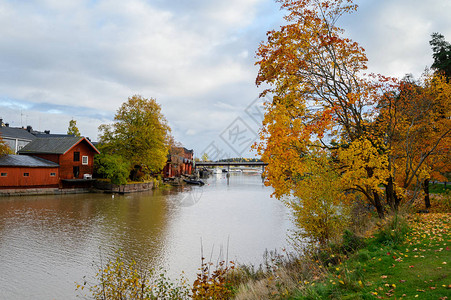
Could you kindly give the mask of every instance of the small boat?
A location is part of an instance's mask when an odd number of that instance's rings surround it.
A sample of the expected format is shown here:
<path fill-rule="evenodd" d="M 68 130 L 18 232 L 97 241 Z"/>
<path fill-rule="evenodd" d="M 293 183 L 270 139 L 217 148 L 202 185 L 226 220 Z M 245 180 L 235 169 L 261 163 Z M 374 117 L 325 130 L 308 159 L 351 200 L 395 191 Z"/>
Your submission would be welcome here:
<path fill-rule="evenodd" d="M 197 185 L 203 186 L 205 184 L 202 180 L 188 179 L 183 179 L 184 182 L 188 184 Z"/>

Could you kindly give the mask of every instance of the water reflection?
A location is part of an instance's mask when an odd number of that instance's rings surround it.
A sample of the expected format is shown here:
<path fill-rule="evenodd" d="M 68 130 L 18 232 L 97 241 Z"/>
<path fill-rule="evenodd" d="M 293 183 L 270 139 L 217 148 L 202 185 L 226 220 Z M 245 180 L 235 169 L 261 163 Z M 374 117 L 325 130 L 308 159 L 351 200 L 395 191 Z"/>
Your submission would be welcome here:
<path fill-rule="evenodd" d="M 232 174 L 229 186 L 224 175 L 209 179 L 204 187 L 187 187 L 177 190 L 158 190 L 126 195 L 88 194 L 77 195 L 0 198 L 0 299 L 69 299 L 75 297 L 74 281 L 80 281 L 84 275 L 92 275 L 95 271 L 91 264 L 99 259 L 99 246 L 104 256 L 114 255 L 114 249 L 122 249 L 126 257 L 132 257 L 140 263 L 153 267 L 165 267 L 171 276 L 177 276 L 183 269 L 189 276 L 194 276 L 200 261 L 200 239 L 207 254 L 213 249 L 216 260 L 219 248 L 230 242 L 228 249 L 229 258 L 245 262 L 259 263 L 264 250 L 284 246 L 286 231 L 291 225 L 287 219 L 285 208 L 277 201 L 268 197 L 272 190 L 262 186 L 259 175 Z"/>

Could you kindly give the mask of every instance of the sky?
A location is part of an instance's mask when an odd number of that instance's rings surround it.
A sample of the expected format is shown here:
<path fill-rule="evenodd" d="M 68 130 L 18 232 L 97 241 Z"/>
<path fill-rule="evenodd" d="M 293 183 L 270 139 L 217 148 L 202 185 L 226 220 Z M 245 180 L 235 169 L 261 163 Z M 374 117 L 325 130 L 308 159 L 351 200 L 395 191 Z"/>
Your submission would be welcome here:
<path fill-rule="evenodd" d="M 206 152 L 211 159 L 234 157 L 254 157 L 255 153 L 249 151 L 262 120 L 261 100 L 258 96 L 261 90 L 254 85 L 257 72 L 255 53 L 260 43 L 266 39 L 266 32 L 282 25 L 284 12 L 274 0 L 16 0 L 0 0 L 0 119 L 14 127 L 31 125 L 36 130 L 49 130 L 53 133 L 66 133 L 70 119 L 75 119 L 82 135 L 89 137 L 95 142 L 98 138 L 98 125 L 111 123 L 117 109 L 133 95 L 156 99 L 160 105 L 175 138 L 199 157 Z M 370 72 L 399 77 L 409 73 L 417 77 L 432 63 L 432 53 L 429 43 L 433 32 L 441 32 L 447 41 L 451 41 L 451 0 L 357 0 L 359 11 L 341 18 L 338 25 L 345 29 L 345 34 L 365 48 Z"/>

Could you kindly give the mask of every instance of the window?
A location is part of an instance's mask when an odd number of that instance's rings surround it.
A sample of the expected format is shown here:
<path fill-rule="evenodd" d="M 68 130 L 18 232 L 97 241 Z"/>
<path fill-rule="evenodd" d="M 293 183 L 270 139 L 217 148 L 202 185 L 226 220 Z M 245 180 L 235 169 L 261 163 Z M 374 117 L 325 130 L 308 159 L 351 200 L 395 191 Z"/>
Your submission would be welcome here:
<path fill-rule="evenodd" d="M 29 173 L 23 173 L 24 178 L 25 177 L 29 177 Z"/>
<path fill-rule="evenodd" d="M 51 177 L 55 177 L 56 175 L 56 173 L 52 172 L 50 174 Z"/>
<path fill-rule="evenodd" d="M 82 165 L 88 165 L 88 156 L 82 156 Z"/>
<path fill-rule="evenodd" d="M 80 161 L 80 152 L 74 152 L 74 162 L 76 162 Z"/>
<path fill-rule="evenodd" d="M 7 173 L 1 173 L 1 177 L 6 177 L 7 175 Z"/>

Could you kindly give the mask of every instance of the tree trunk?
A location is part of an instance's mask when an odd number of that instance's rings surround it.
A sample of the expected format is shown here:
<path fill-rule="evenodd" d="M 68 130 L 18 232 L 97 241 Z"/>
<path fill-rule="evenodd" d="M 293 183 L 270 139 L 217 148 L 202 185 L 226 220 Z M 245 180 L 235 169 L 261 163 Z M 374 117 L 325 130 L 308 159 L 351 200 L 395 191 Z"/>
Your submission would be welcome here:
<path fill-rule="evenodd" d="M 431 206 L 429 194 L 429 179 L 425 179 L 423 183 L 423 190 L 425 194 L 424 198 L 425 206 L 426 208 L 430 208 Z"/>
<path fill-rule="evenodd" d="M 391 175 L 387 181 L 387 185 L 386 183 L 385 187 L 386 201 L 389 206 L 393 209 L 394 209 L 394 192 L 393 181 L 393 177 L 392 179 Z"/>
<path fill-rule="evenodd" d="M 373 193 L 374 201 L 377 212 L 380 219 L 383 219 L 384 217 L 384 210 L 379 196 L 377 192 L 373 191 Z"/>
<path fill-rule="evenodd" d="M 398 197 L 395 190 L 394 189 L 393 177 L 390 176 L 385 186 L 386 200 L 387 203 L 394 212 L 398 211 L 399 205 L 401 200 L 402 199 Z"/>

